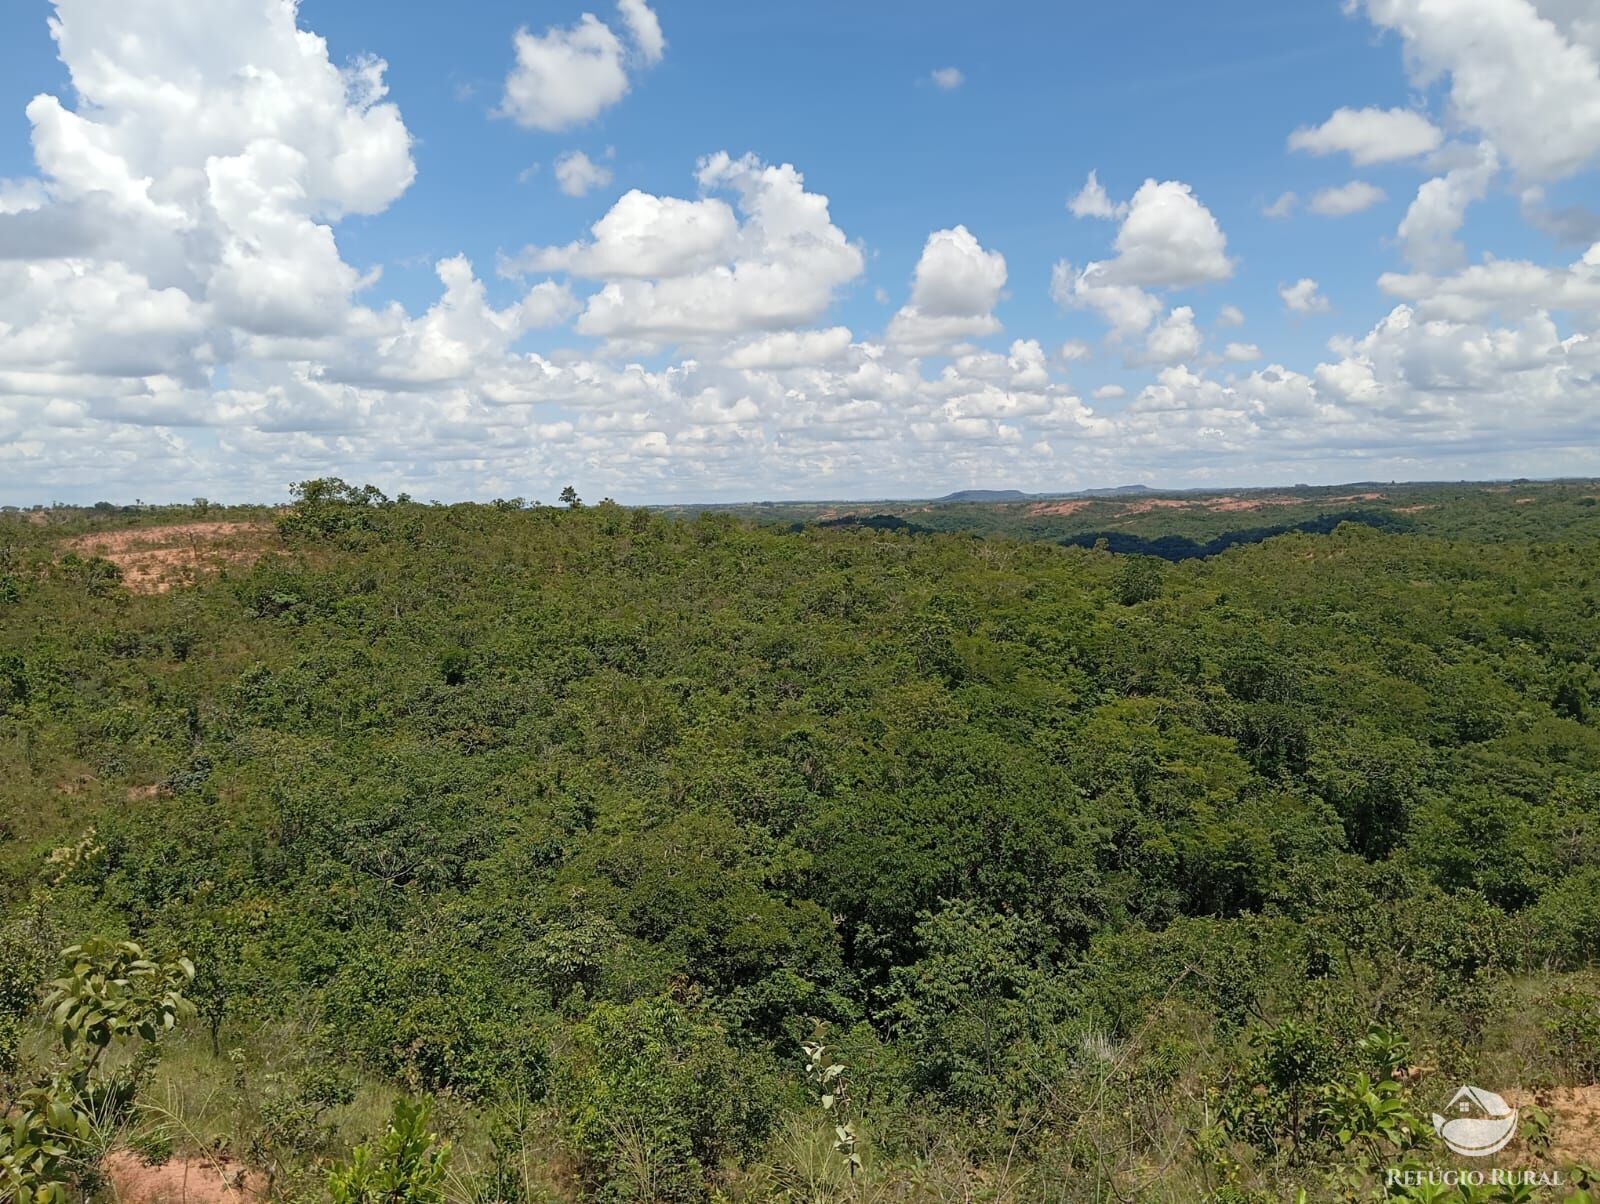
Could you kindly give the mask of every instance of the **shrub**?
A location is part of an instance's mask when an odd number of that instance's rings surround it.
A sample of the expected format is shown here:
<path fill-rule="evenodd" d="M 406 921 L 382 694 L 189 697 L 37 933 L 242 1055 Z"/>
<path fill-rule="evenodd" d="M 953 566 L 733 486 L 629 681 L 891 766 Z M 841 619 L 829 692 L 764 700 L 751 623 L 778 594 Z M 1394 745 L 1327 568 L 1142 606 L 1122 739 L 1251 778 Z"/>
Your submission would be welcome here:
<path fill-rule="evenodd" d="M 350 1162 L 329 1173 L 328 1188 L 333 1204 L 442 1204 L 451 1152 L 449 1142 L 441 1143 L 437 1134 L 427 1131 L 428 1109 L 425 1103 L 402 1099 L 397 1101 L 383 1137 L 377 1144 L 365 1143 L 353 1150 Z"/>
<path fill-rule="evenodd" d="M 151 960 L 137 944 L 96 939 L 63 951 L 66 974 L 51 983 L 45 1006 L 59 1044 L 48 1065 L 37 1068 L 30 1085 L 0 1102 L 7 1123 L 0 1127 L 0 1200 L 29 1204 L 66 1204 L 76 1190 L 85 1197 L 105 1145 L 101 1130 L 131 1110 L 135 1090 L 152 1065 L 153 1044 L 193 1009 L 182 994 L 195 972 L 186 960 L 164 963 Z M 107 1052 L 132 1048 L 134 1055 L 123 1067 L 108 1069 Z"/>
<path fill-rule="evenodd" d="M 559 1069 L 557 1091 L 564 1112 L 569 1140 L 602 1200 L 650 1199 L 664 1201 L 692 1201 L 706 1198 L 709 1177 L 731 1156 L 755 1150 L 770 1123 L 773 1104 L 771 1087 L 751 1073 L 750 1065 L 728 1045 L 720 1026 L 671 999 L 648 999 L 627 1005 L 601 1004 L 574 1030 L 572 1048 Z"/>

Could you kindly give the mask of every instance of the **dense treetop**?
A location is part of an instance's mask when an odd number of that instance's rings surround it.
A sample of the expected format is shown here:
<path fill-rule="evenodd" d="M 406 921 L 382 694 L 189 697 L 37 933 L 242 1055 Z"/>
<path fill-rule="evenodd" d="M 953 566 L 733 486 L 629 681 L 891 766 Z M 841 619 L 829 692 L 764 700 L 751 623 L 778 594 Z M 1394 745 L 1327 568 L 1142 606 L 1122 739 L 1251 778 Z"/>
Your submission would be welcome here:
<path fill-rule="evenodd" d="M 1389 524 L 1347 520 L 1168 560 L 1003 536 L 660 514 L 614 506 L 427 505 L 319 482 L 270 520 L 261 556 L 160 594 L 130 593 L 112 564 L 61 542 L 111 518 L 0 522 L 0 894 L 8 914 L 57 934 L 125 934 L 196 962 L 200 1014 L 230 1045 L 293 1012 L 303 1049 L 336 1050 L 348 1074 L 466 1101 L 487 1117 L 509 1097 L 549 1102 L 581 1189 L 627 1199 L 614 1114 L 659 1133 L 673 1198 L 746 1185 L 787 1125 L 810 1122 L 797 1046 L 822 1021 L 852 1078 L 869 1170 L 890 1182 L 909 1158 L 1027 1169 L 1029 1196 L 1084 1190 L 1084 1167 L 1193 1200 L 1225 1160 L 1240 1192 L 1318 1185 L 1343 1148 L 1320 1100 L 1355 1073 L 1379 1074 L 1374 1031 L 1401 1042 L 1427 1071 L 1419 1101 L 1474 1073 L 1531 1089 L 1588 1080 L 1567 1010 L 1595 1007 L 1587 974 L 1600 943 L 1600 521 L 1577 485 L 1536 487 L 1533 506 L 1482 494 Z M 1160 1145 L 1222 1108 L 1227 1154 L 1194 1139 L 1162 1175 L 1148 1173 Z M 1136 536 L 1217 539 L 1216 513 L 1182 511 Z M 1108 1102 L 1085 1111 L 1073 1092 L 1092 1081 Z M 1131 1143 L 1112 1133 L 1122 1112 L 1143 1118 Z M 1510 998 L 1540 1041 L 1505 1027 Z"/>

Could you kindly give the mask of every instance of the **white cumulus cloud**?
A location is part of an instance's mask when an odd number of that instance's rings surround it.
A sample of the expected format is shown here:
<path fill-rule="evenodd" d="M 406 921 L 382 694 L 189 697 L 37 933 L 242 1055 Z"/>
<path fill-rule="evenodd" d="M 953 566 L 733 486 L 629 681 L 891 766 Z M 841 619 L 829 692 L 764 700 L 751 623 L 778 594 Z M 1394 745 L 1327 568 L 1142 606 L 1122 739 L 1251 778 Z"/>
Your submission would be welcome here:
<path fill-rule="evenodd" d="M 514 36 L 515 63 L 506 78 L 499 112 L 526 128 L 557 132 L 591 121 L 604 110 L 620 101 L 630 89 L 628 47 L 610 26 L 591 13 L 584 13 L 575 25 L 553 26 L 540 35 L 522 27 Z M 644 0 L 619 0 L 618 11 L 635 49 L 635 57 L 643 64 L 659 63 L 665 47 L 659 20 Z"/>
<path fill-rule="evenodd" d="M 597 188 L 605 187 L 612 182 L 613 174 L 610 168 L 595 162 L 583 151 L 576 150 L 563 153 L 554 163 L 554 175 L 561 191 L 569 196 L 580 197 Z"/>
<path fill-rule="evenodd" d="M 1114 204 L 1098 179 L 1097 171 L 1091 170 L 1082 189 L 1069 200 L 1068 207 L 1074 216 L 1110 219 L 1122 216 L 1127 210 L 1127 204 Z"/>
<path fill-rule="evenodd" d="M 1233 264 L 1227 255 L 1226 238 L 1212 213 L 1195 197 L 1191 188 L 1182 182 L 1147 180 L 1132 198 L 1115 241 L 1116 258 L 1093 266 L 1097 278 L 1107 284 L 1149 287 L 1185 287 L 1226 280 L 1233 275 Z"/>
<path fill-rule="evenodd" d="M 1404 253 L 1413 266 L 1426 271 L 1448 270 L 1461 262 L 1466 252 L 1455 237 L 1464 222 L 1467 209 L 1473 202 L 1483 198 L 1499 166 L 1498 157 L 1492 144 L 1482 143 L 1475 150 L 1476 158 L 1422 185 L 1398 228 L 1398 238 Z"/>
<path fill-rule="evenodd" d="M 992 311 L 1002 295 L 1007 279 L 1006 261 L 999 252 L 985 250 L 963 225 L 930 234 L 915 269 L 910 300 L 892 319 L 887 334 L 890 344 L 916 354 L 934 353 L 966 339 L 996 333 L 1001 325 Z"/>
<path fill-rule="evenodd" d="M 1083 400 L 1062 377 L 1092 355 L 1077 330 L 994 343 L 1007 287 L 1034 288 L 1030 271 L 1008 281 L 1005 234 L 986 246 L 954 214 L 928 238 L 900 310 L 865 304 L 873 330 L 843 326 L 839 306 L 863 280 L 868 255 L 833 216 L 844 211 L 793 166 L 718 153 L 701 160 L 682 197 L 628 190 L 588 230 L 562 229 L 558 205 L 532 212 L 500 279 L 485 281 L 462 254 L 441 253 L 434 299 L 409 309 L 344 244 L 350 215 L 383 213 L 412 183 L 412 141 L 374 56 L 335 63 L 287 0 L 57 0 L 55 37 L 73 89 L 28 105 L 34 157 L 0 181 L 0 491 L 8 500 L 191 493 L 243 498 L 280 497 L 286 481 L 331 473 L 432 497 L 550 494 L 563 482 L 629 499 L 921 493 L 932 480 L 1012 480 L 1052 489 L 1155 476 L 1193 484 L 1300 474 L 1309 462 L 1356 477 L 1593 474 L 1600 463 L 1600 248 L 1541 264 L 1533 238 L 1468 263 L 1460 243 L 1467 206 L 1501 180 L 1500 161 L 1522 176 L 1494 216 L 1542 221 L 1585 246 L 1584 180 L 1557 182 L 1569 163 L 1589 164 L 1581 67 L 1600 41 L 1592 2 L 1531 0 L 1546 29 L 1529 31 L 1527 0 L 1360 4 L 1399 35 L 1456 141 L 1409 155 L 1429 171 L 1396 241 L 1410 265 L 1378 280 L 1392 311 L 1332 340 L 1322 362 L 1286 367 L 1256 344 L 1220 334 L 1244 323 L 1228 292 L 1199 301 L 1181 291 L 1228 282 L 1235 268 L 1221 225 L 1186 183 L 1149 181 L 1130 199 L 1112 198 L 1091 174 L 1077 208 L 1114 224 L 1072 233 L 1106 241 L 1093 263 L 1054 265 L 1052 295 L 1105 319 L 1127 370 Z M 569 96 L 550 77 L 533 110 L 578 125 L 665 52 L 659 23 L 643 0 L 632 0 L 586 26 L 575 8 L 542 35 L 557 67 L 593 48 Z M 1388 135 L 1367 137 L 1361 121 L 1315 127 L 1349 157 L 1398 155 L 1405 130 L 1388 119 Z M 1359 264 L 1312 242 L 1294 276 L 1339 255 L 1341 287 L 1359 297 Z M 1292 315 L 1328 307 L 1311 276 L 1281 288 Z M 1494 43 L 1507 30 L 1557 50 L 1554 59 Z M 597 157 L 565 165 L 587 187 L 608 166 Z M 1196 312 L 1215 313 L 1216 353 L 1203 342 Z M 1408 121 L 1416 147 L 1434 135 Z"/>
<path fill-rule="evenodd" d="M 1386 193 L 1381 189 L 1363 180 L 1355 180 L 1343 185 L 1321 190 L 1311 198 L 1308 207 L 1313 213 L 1328 217 L 1342 217 L 1361 212 L 1387 199 Z"/>
<path fill-rule="evenodd" d="M 1320 126 L 1298 128 L 1288 138 L 1289 149 L 1321 155 L 1344 153 L 1359 167 L 1417 157 L 1438 149 L 1444 136 L 1426 116 L 1410 110 L 1369 108 L 1360 109 L 1341 108 Z"/>
<path fill-rule="evenodd" d="M 1317 281 L 1311 278 L 1302 278 L 1293 284 L 1280 286 L 1279 293 L 1287 309 L 1293 313 L 1304 314 L 1327 311 L 1331 306 L 1326 298 L 1322 295 Z"/>
<path fill-rule="evenodd" d="M 634 188 L 618 199 L 610 210 L 591 227 L 591 239 L 558 247 L 530 247 L 506 266 L 513 271 L 565 271 L 577 276 L 603 280 L 684 276 L 707 269 L 734 256 L 740 232 L 740 222 L 731 205 L 717 196 L 694 200 L 656 196 Z"/>
<path fill-rule="evenodd" d="M 353 294 L 372 279 L 342 261 L 330 223 L 342 215 L 378 213 L 407 189 L 415 174 L 409 135 L 396 107 L 385 100 L 384 63 L 368 56 L 336 69 L 321 38 L 296 29 L 293 8 L 260 0 L 230 0 L 199 7 L 174 2 L 147 4 L 144 17 L 161 36 L 125 37 L 113 11 L 93 0 L 60 0 L 52 30 L 72 77 L 79 107 L 70 110 L 56 96 L 39 95 L 27 106 L 40 180 L 11 187 L 0 223 L 0 253 L 56 255 L 55 268 L 25 271 L 10 284 L 13 301 L 40 314 L 0 337 L 10 354 L 92 335 L 92 310 L 82 310 L 83 331 L 56 299 L 28 296 L 38 290 L 117 299 L 120 306 L 168 326 L 143 336 L 167 373 L 197 381 L 239 335 L 312 337 L 342 330 Z M 54 312 L 64 327 L 41 340 L 42 314 Z M 203 61 L 188 61 L 187 47 L 208 45 Z"/>
<path fill-rule="evenodd" d="M 1185 362 L 1194 358 L 1200 351 L 1203 341 L 1202 336 L 1195 323 L 1195 314 L 1190 306 L 1183 306 L 1172 309 L 1168 316 L 1151 329 L 1146 344 L 1144 362 L 1163 364 Z"/>
<path fill-rule="evenodd" d="M 1114 243 L 1115 256 L 1107 260 L 1090 262 L 1079 270 L 1064 260 L 1054 266 L 1050 293 L 1059 304 L 1097 309 L 1119 339 L 1145 331 L 1165 307 L 1151 289 L 1178 289 L 1230 279 L 1234 268 L 1221 227 L 1188 185 L 1177 181 L 1158 182 L 1150 178 L 1141 186 L 1130 202 L 1114 211 L 1124 213 Z M 1098 182 L 1092 175 L 1086 189 L 1098 188 Z"/>
<path fill-rule="evenodd" d="M 721 151 L 701 161 L 696 178 L 705 196 L 693 201 L 630 191 L 592 228 L 592 239 L 555 248 L 531 248 L 508 267 L 563 272 L 606 282 L 589 299 L 576 327 L 585 334 L 653 342 L 690 340 L 805 325 L 824 312 L 841 287 L 860 275 L 865 263 L 861 252 L 830 219 L 827 197 L 806 191 L 802 175 L 791 165 L 769 166 L 751 155 L 736 159 Z M 712 193 L 732 193 L 733 205 Z"/>
<path fill-rule="evenodd" d="M 1458 118 L 1487 135 L 1518 173 L 1534 180 L 1568 176 L 1592 163 L 1600 149 L 1600 58 L 1578 22 L 1587 14 L 1586 28 L 1592 31 L 1593 12 L 1580 5 L 1553 21 L 1527 0 L 1353 0 L 1377 26 L 1397 32 L 1405 44 L 1408 62 L 1418 82 L 1427 85 L 1448 77 L 1450 102 Z M 1553 14 L 1564 6 L 1548 5 Z"/>
<path fill-rule="evenodd" d="M 644 0 L 618 0 L 618 10 L 641 57 L 649 64 L 659 63 L 663 57 L 666 44 L 662 29 L 657 15 Z"/>
<path fill-rule="evenodd" d="M 1600 317 L 1600 243 L 1578 261 L 1568 266 L 1548 267 L 1525 260 L 1493 259 L 1447 275 L 1387 273 L 1380 278 L 1379 284 L 1388 294 L 1411 301 L 1420 317 L 1478 324 L 1494 316 L 1517 322 L 1547 311 L 1562 311 L 1580 318 L 1586 328 Z"/>
<path fill-rule="evenodd" d="M 852 332 L 846 327 L 840 326 L 821 330 L 784 331 L 758 337 L 732 347 L 724 356 L 724 362 L 732 367 L 744 369 L 778 369 L 817 365 L 837 361 L 849 350 L 853 342 Z"/>

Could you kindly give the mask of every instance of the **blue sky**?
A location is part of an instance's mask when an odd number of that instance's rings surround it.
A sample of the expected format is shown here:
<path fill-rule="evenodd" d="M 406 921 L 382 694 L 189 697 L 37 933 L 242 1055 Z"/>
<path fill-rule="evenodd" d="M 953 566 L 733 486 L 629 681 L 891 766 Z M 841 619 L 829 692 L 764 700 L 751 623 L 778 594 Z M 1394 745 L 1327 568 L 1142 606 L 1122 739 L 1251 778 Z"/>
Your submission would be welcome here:
<path fill-rule="evenodd" d="M 289 480 L 330 472 L 432 497 L 553 494 L 565 480 L 630 501 L 926 494 L 976 484 L 1060 491 L 1136 479 L 1174 485 L 1596 472 L 1596 264 L 1586 264 L 1600 132 L 1597 7 L 1588 0 L 1519 0 L 1057 4 L 628 2 L 658 24 L 664 45 L 646 45 L 622 8 L 555 2 L 458 5 L 272 0 L 28 0 L 0 20 L 0 276 L 0 483 L 0 502 L 135 496 L 281 497 Z M 640 273 L 592 230 L 630 191 L 648 199 L 627 220 L 668 267 Z M 550 60 L 518 65 L 515 34 L 563 48 L 588 10 L 601 49 L 576 76 Z M 744 201 L 827 209 L 777 241 Z M 693 232 L 680 221 L 727 223 L 717 244 L 684 260 L 662 249 Z M 581 196 L 560 186 L 557 162 L 580 151 L 598 176 Z M 1068 211 L 1092 170 L 1107 194 L 1101 218 Z M 1130 292 L 1145 321 L 1113 319 L 1101 282 Z M 1310 211 L 1321 191 L 1364 189 L 1339 217 Z M 512 103 L 520 86 L 579 115 L 560 119 Z M 1290 149 L 1295 131 L 1324 131 L 1319 151 Z M 699 164 L 721 151 L 734 165 L 710 181 Z M 466 258 L 452 293 L 438 264 Z M 62 235 L 42 252 L 41 224 Z"/>

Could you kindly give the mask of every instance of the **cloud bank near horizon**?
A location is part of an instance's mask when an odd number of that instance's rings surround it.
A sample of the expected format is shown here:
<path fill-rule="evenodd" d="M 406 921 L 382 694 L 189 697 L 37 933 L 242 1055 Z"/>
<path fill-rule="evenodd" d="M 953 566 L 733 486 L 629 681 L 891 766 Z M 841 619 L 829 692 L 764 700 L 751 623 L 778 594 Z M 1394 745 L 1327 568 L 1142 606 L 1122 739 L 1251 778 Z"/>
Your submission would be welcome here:
<path fill-rule="evenodd" d="M 554 169 L 563 193 L 615 196 L 579 239 L 539 230 L 492 265 L 440 257 L 436 299 L 412 312 L 344 257 L 340 224 L 384 215 L 416 181 L 413 138 L 376 55 L 338 65 L 285 0 L 56 0 L 51 30 L 75 94 L 29 102 L 33 169 L 0 182 L 0 502 L 202 494 L 228 499 L 282 497 L 286 482 L 329 473 L 439 498 L 531 493 L 566 479 L 631 501 L 940 492 L 972 483 L 1052 491 L 1150 478 L 1175 485 L 1434 476 L 1600 473 L 1600 241 L 1557 263 L 1469 255 L 1460 235 L 1469 210 L 1493 197 L 1515 198 L 1527 220 L 1600 236 L 1583 212 L 1552 212 L 1544 190 L 1594 170 L 1600 150 L 1600 25 L 1563 0 L 1364 0 L 1351 11 L 1393 37 L 1436 111 L 1385 109 L 1356 96 L 1320 124 L 1283 131 L 1283 155 L 1347 163 L 1349 182 L 1229 220 L 1340 222 L 1388 199 L 1359 174 L 1378 163 L 1411 169 L 1415 188 L 1390 237 L 1401 262 L 1376 280 L 1388 307 L 1332 341 L 1317 362 L 1280 363 L 1227 292 L 1243 273 L 1281 270 L 1240 260 L 1223 222 L 1193 185 L 1160 172 L 1119 196 L 1085 163 L 1083 190 L 1039 205 L 1097 234 L 1103 253 L 1050 267 L 1054 304 L 1100 323 L 1097 343 L 1006 325 L 1016 263 L 973 222 L 908 233 L 923 249 L 875 329 L 840 321 L 841 302 L 866 286 L 875 249 L 850 233 L 803 166 L 715 145 L 684 170 L 680 195 L 632 187 L 615 165 L 569 150 Z M 496 114 L 532 131 L 570 132 L 620 103 L 672 54 L 671 32 L 645 0 L 623 0 L 606 18 L 586 14 L 542 32 L 507 30 L 512 62 Z M 1274 283 L 1289 318 L 1330 312 L 1311 242 Z M 1080 391 L 1073 382 L 1090 360 L 1115 360 L 1144 383 Z M 936 93 L 980 86 L 954 68 L 939 68 Z"/>

